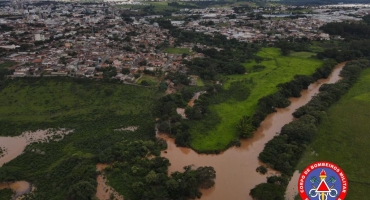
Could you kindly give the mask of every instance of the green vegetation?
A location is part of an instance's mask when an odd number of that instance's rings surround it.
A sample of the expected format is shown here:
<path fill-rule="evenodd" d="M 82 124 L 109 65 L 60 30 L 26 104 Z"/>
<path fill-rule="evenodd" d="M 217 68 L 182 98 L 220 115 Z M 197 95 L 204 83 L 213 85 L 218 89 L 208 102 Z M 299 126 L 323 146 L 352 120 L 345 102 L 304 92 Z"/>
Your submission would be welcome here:
<path fill-rule="evenodd" d="M 341 116 L 334 116 L 338 119 L 337 123 L 333 123 L 334 121 L 325 122 L 327 118 L 327 112 L 328 108 L 339 100 L 357 80 L 360 76 L 362 71 L 369 68 L 370 64 L 369 60 L 363 59 L 364 60 L 351 61 L 341 70 L 340 75 L 343 78 L 334 84 L 325 84 L 320 87 L 320 92 L 316 95 L 305 105 L 296 110 L 292 115 L 298 119 L 283 126 L 281 132 L 266 144 L 264 149 L 259 155 L 259 160 L 266 164 L 270 167 L 281 172 L 283 177 L 291 177 L 299 161 L 309 145 L 314 141 L 318 148 L 323 154 L 327 156 L 328 160 L 333 161 L 337 158 L 346 164 L 351 166 L 355 173 L 361 169 L 358 162 L 353 162 L 362 155 L 362 160 L 367 160 L 364 154 L 350 154 L 347 149 L 357 150 L 354 146 L 358 147 L 356 142 L 360 139 L 356 138 L 353 140 L 347 138 L 349 132 L 345 132 L 341 128 L 348 124 L 343 117 L 348 115 L 351 111 L 347 109 L 356 107 L 353 105 L 342 108 Z M 258 185 L 251 191 L 252 198 L 261 199 L 265 195 L 274 195 L 277 193 L 271 190 L 265 193 L 257 193 L 255 191 L 265 187 L 277 187 L 275 183 L 271 184 L 269 181 Z M 368 129 L 367 125 L 356 123 L 357 129 L 364 134 Z M 363 115 L 359 112 L 351 116 L 353 121 L 361 119 L 357 114 Z M 322 128 L 328 132 L 323 132 L 319 135 L 318 129 Z M 368 81 L 359 88 L 366 88 Z M 308 149 L 307 153 L 311 154 L 314 149 Z M 364 149 L 369 145 L 361 143 Z M 280 184 L 281 186 L 286 187 L 288 183 Z M 368 182 L 358 182 L 360 184 L 368 184 Z M 343 144 L 347 144 L 348 148 L 344 148 Z M 366 89 L 365 94 L 366 95 L 370 89 Z M 337 150 L 342 149 L 342 155 Z M 351 174 L 354 180 L 356 175 Z M 367 141 L 362 136 L 361 140 Z M 354 131 L 351 129 L 345 129 L 348 131 Z M 285 196 L 279 196 L 282 200 Z M 355 180 L 366 180 L 359 178 Z M 354 113 L 358 110 L 354 109 Z M 320 125 L 323 121 L 324 125 Z M 361 109 L 366 109 L 362 106 Z M 363 196 L 359 195 L 360 199 Z M 355 152 L 362 152 L 360 150 Z"/>
<path fill-rule="evenodd" d="M 96 187 L 96 171 L 95 166 L 98 161 L 97 155 L 104 150 L 110 148 L 117 142 L 122 141 L 149 140 L 154 141 L 155 137 L 154 130 L 154 119 L 151 115 L 152 103 L 158 94 L 153 90 L 148 88 L 108 83 L 86 79 L 56 78 L 24 78 L 20 79 L 8 80 L 2 85 L 0 93 L 0 119 L 1 135 L 19 135 L 22 131 L 58 127 L 72 129 L 75 131 L 67 136 L 63 140 L 46 143 L 34 143 L 26 147 L 25 152 L 13 160 L 3 165 L 0 169 L 0 182 L 7 182 L 17 180 L 27 180 L 36 186 L 37 190 L 28 197 L 32 199 L 82 199 L 95 196 Z M 113 131 L 120 127 L 139 126 L 135 132 L 125 131 Z M 45 152 L 40 154 L 35 152 Z"/>
<path fill-rule="evenodd" d="M 108 114 L 113 116 L 138 115 L 146 113 L 150 113 L 150 102 L 154 99 L 155 91 L 152 89 L 147 89 L 119 84 L 112 84 L 89 80 L 79 79 L 72 80 L 67 78 L 45 78 L 39 79 L 25 78 L 23 79 L 16 79 L 7 83 L 1 91 L 0 100 L 2 103 L 0 107 L 0 120 L 2 128 L 1 135 L 16 135 L 30 128 L 34 129 L 41 128 L 39 124 L 43 124 L 42 128 L 49 126 L 62 126 L 59 124 L 71 125 L 75 126 L 80 122 L 92 122 L 102 118 Z M 129 125 L 125 120 L 121 123 Z M 119 123 L 114 126 L 120 126 Z M 15 127 L 10 125 L 18 125 Z"/>
<path fill-rule="evenodd" d="M 352 60 L 364 57 L 370 57 L 370 24 L 358 23 L 329 23 L 319 28 L 325 32 L 331 35 L 339 35 L 347 39 L 343 42 L 336 42 L 334 43 L 330 42 L 331 46 L 326 47 L 324 51 L 318 53 L 317 57 L 321 59 L 328 58 L 332 58 L 340 62 L 345 61 Z M 363 18 L 369 18 L 370 14 L 369 16 Z"/>
<path fill-rule="evenodd" d="M 284 200 L 284 197 L 285 189 L 283 186 L 274 184 L 260 184 L 255 188 L 251 190 L 250 195 L 253 197 L 259 197 L 257 198 L 253 198 L 259 200 L 267 199 L 280 200 Z M 268 191 L 270 192 L 265 192 Z"/>
<path fill-rule="evenodd" d="M 1 189 L 0 192 L 0 200 L 7 200 L 11 199 L 12 195 L 13 195 L 13 191 L 10 189 Z"/>
<path fill-rule="evenodd" d="M 158 77 L 156 77 L 148 75 L 142 75 L 142 76 L 137 83 L 141 85 L 148 86 L 154 86 L 158 85 Z"/>
<path fill-rule="evenodd" d="M 291 51 L 290 56 L 302 58 L 311 58 L 312 56 L 316 56 L 316 53 L 308 52 L 292 52 Z"/>
<path fill-rule="evenodd" d="M 17 64 L 16 62 L 10 61 L 9 62 L 5 62 L 0 64 L 0 69 L 5 69 L 13 66 Z"/>
<path fill-rule="evenodd" d="M 170 164 L 166 158 L 159 157 L 161 150 L 165 149 L 166 142 L 155 140 L 154 125 L 155 116 L 152 114 L 156 100 L 163 95 L 156 87 L 142 87 L 113 83 L 109 83 L 88 79 L 74 79 L 63 77 L 55 78 L 24 78 L 4 81 L 0 93 L 0 121 L 1 135 L 11 136 L 18 135 L 24 131 L 51 128 L 65 128 L 75 130 L 60 141 L 52 141 L 48 143 L 33 143 L 26 147 L 25 152 L 13 160 L 3 165 L 0 169 L 0 182 L 9 182 L 17 180 L 29 181 L 37 187 L 36 191 L 26 196 L 26 200 L 51 199 L 69 199 L 74 200 L 93 199 L 96 192 L 96 164 L 100 162 L 105 163 L 115 163 L 107 168 L 108 184 L 129 199 L 176 199 L 199 198 L 201 194 L 199 188 L 211 188 L 214 184 L 215 172 L 212 167 L 200 167 L 196 169 L 186 168 L 184 173 L 176 172 L 167 177 L 167 169 Z M 115 129 L 137 126 L 137 131 L 119 131 Z M 179 185 L 179 180 L 183 180 L 183 184 Z"/>
<path fill-rule="evenodd" d="M 176 10 L 176 8 L 171 6 L 169 6 L 167 2 L 145 2 L 143 3 L 147 3 L 154 7 L 154 11 L 158 11 L 156 12 L 167 10 Z"/>
<path fill-rule="evenodd" d="M 214 184 L 215 172 L 212 167 L 200 167 L 194 170 L 190 166 L 184 167 L 185 173 L 176 172 L 172 173 L 170 177 L 167 177 L 169 162 L 166 158 L 160 157 L 148 158 L 151 156 L 159 156 L 161 150 L 166 149 L 166 144 L 163 140 L 160 145 L 156 145 L 153 141 L 141 141 L 129 142 L 125 141 L 116 144 L 111 148 L 104 150 L 99 156 L 100 162 L 111 162 L 115 161 L 114 164 L 106 169 L 109 182 L 116 190 L 123 194 L 128 199 L 178 199 L 199 198 L 201 195 L 198 188 L 211 188 Z"/>
<path fill-rule="evenodd" d="M 198 77 L 197 80 L 197 84 L 196 85 L 200 87 L 204 86 L 204 83 L 200 77 Z"/>
<path fill-rule="evenodd" d="M 238 137 L 236 129 L 237 122 L 244 116 L 247 115 L 251 116 L 255 110 L 259 99 L 275 92 L 278 90 L 277 85 L 292 80 L 294 76 L 298 74 L 307 75 L 312 74 L 322 63 L 320 60 L 295 56 L 281 56 L 279 49 L 273 48 L 265 48 L 258 52 L 257 56 L 262 59 L 259 63 L 255 61 L 245 64 L 246 72 L 250 71 L 254 65 L 259 64 L 267 67 L 261 71 L 242 75 L 232 75 L 228 76 L 228 80 L 223 87 L 227 89 L 232 82 L 248 79 L 252 81 L 252 84 L 250 84 L 251 90 L 249 97 L 240 101 L 236 101 L 232 99 L 222 103 L 210 106 L 210 116 L 207 116 L 205 120 L 197 121 L 192 124 L 190 129 L 191 137 L 191 147 L 198 151 L 210 151 L 226 149 L 231 141 L 233 141 Z M 205 126 L 205 124 L 210 124 L 210 126 Z"/>
<path fill-rule="evenodd" d="M 317 41 L 315 44 L 313 41 L 309 47 L 309 51 L 311 52 L 315 52 L 316 53 L 324 51 L 324 48 L 319 44 L 317 44 Z"/>
<path fill-rule="evenodd" d="M 256 168 L 256 172 L 258 172 L 262 174 L 266 174 L 268 170 L 267 169 L 267 168 L 263 166 L 260 166 Z"/>
<path fill-rule="evenodd" d="M 167 47 L 169 48 L 164 49 L 163 53 L 164 51 L 164 53 L 177 54 L 188 54 L 186 55 L 190 54 L 190 52 L 188 48 L 173 48 Z"/>
<path fill-rule="evenodd" d="M 341 98 L 341 100 L 327 111 L 328 116 L 318 127 L 318 131 L 314 142 L 309 145 L 298 165 L 298 170 L 303 170 L 306 166 L 315 161 L 326 160 L 338 164 L 345 172 L 349 181 L 348 199 L 363 199 L 367 194 L 370 188 L 368 178 L 370 173 L 367 169 L 370 164 L 367 151 L 369 146 L 370 136 L 369 134 L 370 126 L 369 122 L 370 118 L 368 111 L 370 107 L 370 69 L 366 69 L 362 73 L 360 78 L 356 84 L 350 89 L 348 93 Z"/>

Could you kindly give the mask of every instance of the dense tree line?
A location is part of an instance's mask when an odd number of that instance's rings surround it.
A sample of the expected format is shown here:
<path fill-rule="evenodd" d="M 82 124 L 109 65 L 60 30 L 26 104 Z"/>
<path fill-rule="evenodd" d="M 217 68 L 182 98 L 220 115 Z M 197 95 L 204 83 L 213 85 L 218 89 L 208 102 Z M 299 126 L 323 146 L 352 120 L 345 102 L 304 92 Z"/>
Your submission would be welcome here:
<path fill-rule="evenodd" d="M 173 82 L 175 86 L 182 85 L 189 85 L 190 81 L 189 77 L 186 74 L 178 72 L 174 73 L 169 72 L 166 76 L 165 79 L 168 79 L 172 81 L 170 82 Z"/>
<path fill-rule="evenodd" d="M 335 84 L 327 84 L 323 85 L 320 89 L 320 93 L 312 98 L 310 102 L 304 106 L 301 107 L 294 112 L 293 115 L 298 118 L 304 115 L 319 111 L 325 111 L 330 105 L 339 100 L 339 99 L 351 86 L 357 79 L 360 75 L 361 71 L 366 67 L 370 67 L 368 61 L 364 60 L 358 61 L 353 61 L 347 64 L 340 73 L 340 76 L 344 78 L 342 79 Z"/>
<path fill-rule="evenodd" d="M 326 49 L 322 52 L 318 53 L 317 56 L 319 59 L 330 58 L 337 60 L 337 62 L 352 60 L 364 57 L 370 57 L 370 22 L 369 24 L 370 15 L 366 15 L 368 16 L 363 17 L 365 23 L 347 23 L 343 22 L 339 23 L 329 23 L 319 28 L 323 30 L 323 31 L 332 35 L 339 35 L 345 38 L 346 40 L 343 46 L 335 48 L 330 49 Z"/>
<path fill-rule="evenodd" d="M 340 62 L 352 60 L 364 57 L 370 57 L 370 39 L 363 39 L 361 40 L 353 40 L 346 42 L 344 46 L 342 47 L 325 49 L 323 52 L 319 52 L 316 56 L 320 59 L 330 58 L 334 59 L 338 62 Z"/>
<path fill-rule="evenodd" d="M 159 119 L 157 122 L 157 127 L 158 131 L 163 132 L 168 134 L 172 137 L 176 137 L 175 142 L 178 146 L 189 146 L 189 141 L 190 135 L 188 132 L 189 127 L 183 119 L 181 115 L 177 114 L 176 109 L 179 107 L 184 109 L 187 105 L 187 101 L 192 97 L 193 93 L 188 91 L 190 90 L 183 88 L 180 93 L 171 94 L 161 97 L 156 103 L 154 107 L 154 113 Z"/>
<path fill-rule="evenodd" d="M 270 167 L 283 173 L 283 176 L 291 176 L 293 173 L 298 162 L 307 146 L 314 138 L 317 131 L 318 124 L 322 121 L 326 114 L 326 110 L 334 103 L 339 100 L 340 97 L 347 92 L 350 87 L 355 83 L 361 72 L 365 68 L 370 67 L 370 62 L 367 60 L 350 61 L 342 70 L 340 74 L 342 79 L 336 83 L 332 84 L 325 84 L 320 87 L 320 93 L 313 97 L 308 104 L 296 110 L 293 114 L 297 119 L 288 124 L 283 127 L 279 135 L 275 137 L 266 144 L 264 150 L 260 153 L 259 158 L 261 161 L 269 165 Z M 266 197 L 274 197 L 274 199 L 284 199 L 284 193 L 279 193 L 282 186 L 284 192 L 288 182 L 278 184 L 269 182 L 266 182 L 256 186 L 251 192 L 252 197 L 256 199 L 266 199 Z M 262 193 L 266 188 L 271 188 L 266 192 Z"/>
<path fill-rule="evenodd" d="M 351 60 L 362 57 L 363 56 L 362 52 L 356 49 L 357 50 L 343 50 L 335 48 L 331 49 L 326 49 L 322 52 L 318 52 L 317 56 L 319 59 L 330 58 L 334 59 L 338 62 L 341 62 Z"/>
<path fill-rule="evenodd" d="M 156 116 L 159 118 L 157 127 L 159 131 L 164 132 L 175 138 L 176 145 L 188 147 L 191 139 L 189 131 L 189 123 L 199 120 L 206 120 L 203 127 L 209 127 L 210 128 L 216 125 L 220 120 L 210 111 L 209 106 L 214 104 L 218 104 L 227 101 L 242 101 L 248 98 L 250 94 L 250 86 L 253 82 L 247 79 L 245 80 L 235 81 L 231 83 L 228 89 L 224 89 L 221 85 L 206 86 L 205 88 L 195 88 L 185 87 L 179 91 L 180 93 L 166 95 L 158 100 L 155 107 Z M 192 107 L 187 106 L 187 102 L 193 97 L 194 93 L 202 89 L 205 90 L 194 103 Z M 177 107 L 184 108 L 187 119 L 183 119 L 176 111 Z"/>
<path fill-rule="evenodd" d="M 176 2 L 168 2 L 168 6 L 179 8 L 197 8 L 197 6 L 189 4 L 185 4 Z"/>
<path fill-rule="evenodd" d="M 196 58 L 191 61 L 186 63 L 190 73 L 199 75 L 202 79 L 207 80 L 215 80 L 219 74 L 224 74 L 228 75 L 235 74 L 243 74 L 246 72 L 245 68 L 242 64 L 233 62 L 225 62 L 221 60 L 212 58 Z"/>
<path fill-rule="evenodd" d="M 286 56 L 290 54 L 291 51 L 298 51 L 296 52 L 304 51 L 308 51 L 309 49 L 310 41 L 309 39 L 305 37 L 301 38 L 295 38 L 291 37 L 287 39 L 279 41 L 275 43 L 275 46 L 281 49 L 282 55 Z"/>
<path fill-rule="evenodd" d="M 106 169 L 108 177 L 112 182 L 113 186 L 117 188 L 122 188 L 126 198 L 133 199 L 140 199 L 173 200 L 194 198 L 200 198 L 202 194 L 199 190 L 201 188 L 209 188 L 213 186 L 216 173 L 212 167 L 200 167 L 194 170 L 189 166 L 184 167 L 184 172 L 174 172 L 167 176 L 168 168 L 170 164 L 168 159 L 159 156 L 161 150 L 165 149 L 166 145 L 165 141 L 158 141 L 157 143 L 152 141 L 123 141 L 117 143 L 112 147 L 105 150 L 99 156 L 99 161 L 111 163 L 115 160 L 114 164 Z M 149 158 L 149 156 L 156 156 L 153 158 Z"/>
<path fill-rule="evenodd" d="M 326 24 L 319 28 L 330 35 L 339 35 L 348 39 L 370 39 L 370 25 L 365 24 L 361 23 L 355 23 L 335 22 L 334 22 Z"/>
<path fill-rule="evenodd" d="M 176 108 L 178 107 L 183 108 L 187 105 L 181 93 L 176 93 L 172 94 L 166 95 L 162 97 L 156 102 L 155 111 L 157 114 L 158 117 L 159 115 L 162 119 L 166 120 L 176 113 Z"/>
<path fill-rule="evenodd" d="M 275 108 L 284 108 L 290 105 L 290 101 L 286 98 L 293 97 L 300 97 L 300 93 L 303 89 L 307 89 L 310 84 L 315 81 L 321 78 L 327 78 L 330 74 L 333 67 L 335 66 L 336 62 L 332 60 L 326 60 L 322 66 L 323 67 L 318 68 L 312 76 L 300 75 L 296 75 L 292 81 L 286 83 L 280 84 L 277 86 L 279 90 L 277 92 L 264 97 L 258 100 L 257 108 L 252 116 L 244 116 L 239 122 L 237 126 L 238 133 L 241 137 L 246 138 L 252 137 L 255 130 L 259 127 L 261 122 L 265 119 L 267 115 L 271 113 L 276 111 Z"/>

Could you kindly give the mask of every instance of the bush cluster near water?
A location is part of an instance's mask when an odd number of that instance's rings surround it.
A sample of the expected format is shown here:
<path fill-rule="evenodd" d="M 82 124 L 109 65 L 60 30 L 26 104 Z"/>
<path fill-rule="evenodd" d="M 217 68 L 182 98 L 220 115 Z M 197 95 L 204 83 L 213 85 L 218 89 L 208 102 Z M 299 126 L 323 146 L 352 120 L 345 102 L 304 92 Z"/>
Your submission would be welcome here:
<path fill-rule="evenodd" d="M 125 195 L 125 198 L 132 199 L 190 199 L 200 198 L 202 194 L 199 190 L 201 188 L 209 188 L 213 186 L 216 173 L 213 167 L 201 167 L 193 169 L 189 166 L 184 167 L 184 172 L 174 172 L 168 177 L 168 167 L 170 164 L 168 159 L 159 156 L 161 150 L 165 149 L 166 145 L 165 141 L 160 141 L 159 145 L 152 141 L 123 141 L 117 143 L 112 147 L 105 150 L 99 154 L 99 161 L 106 163 L 114 163 L 106 169 L 106 174 L 111 185 L 119 192 Z M 150 159 L 151 155 L 156 157 Z"/>
<path fill-rule="evenodd" d="M 350 87 L 354 84 L 360 75 L 363 69 L 370 67 L 370 63 L 369 60 L 350 61 L 342 70 L 340 76 L 343 78 L 335 84 L 325 84 L 320 87 L 320 93 L 312 98 L 308 104 L 299 108 L 292 114 L 299 119 L 294 121 L 293 121 L 283 127 L 279 135 L 275 137 L 267 143 L 264 149 L 259 155 L 259 159 L 274 169 L 282 172 L 282 177 L 290 177 L 293 173 L 297 164 L 308 144 L 310 144 L 314 138 L 317 131 L 317 127 L 326 115 L 325 111 L 343 95 L 348 91 Z M 268 182 L 257 185 L 250 193 L 254 199 L 284 199 L 284 193 L 286 188 L 288 183 L 285 184 Z M 265 190 L 266 188 L 270 188 L 270 190 Z M 262 193 L 261 191 L 268 191 Z M 284 191 L 283 193 L 278 191 Z"/>
<path fill-rule="evenodd" d="M 56 127 L 61 127 L 74 130 L 74 132 L 64 137 L 63 140 L 46 143 L 35 143 L 28 145 L 23 154 L 0 167 L 0 182 L 10 182 L 18 180 L 24 180 L 33 184 L 38 189 L 27 196 L 26 199 L 91 199 L 95 196 L 97 184 L 96 177 L 96 164 L 102 162 L 112 164 L 107 173 L 110 185 L 121 194 L 130 199 L 141 199 L 145 196 L 153 197 L 157 195 L 159 199 L 170 198 L 174 199 L 195 198 L 200 196 L 199 188 L 212 187 L 215 172 L 212 167 L 187 168 L 184 173 L 176 173 L 170 177 L 166 176 L 169 160 L 159 157 L 160 151 L 164 148 L 163 143 L 155 140 L 153 109 L 155 100 L 163 94 L 152 88 L 145 88 L 85 79 L 59 78 L 44 78 L 26 78 L 0 81 L 0 98 L 0 126 L 2 130 L 1 135 L 10 136 L 18 135 L 25 131 Z M 129 126 L 138 126 L 137 131 L 114 131 Z M 177 184 L 180 179 L 189 184 L 185 187 Z M 142 186 L 149 187 L 154 190 L 136 190 Z M 117 173 L 121 176 L 116 176 L 117 171 L 123 173 Z"/>
<path fill-rule="evenodd" d="M 259 127 L 261 122 L 265 119 L 267 115 L 271 113 L 276 111 L 275 108 L 284 108 L 290 105 L 288 98 L 291 97 L 299 97 L 301 96 L 300 92 L 304 89 L 307 89 L 310 84 L 315 81 L 321 78 L 325 78 L 329 76 L 333 67 L 335 66 L 336 62 L 333 60 L 326 60 L 320 69 L 319 67 L 312 76 L 300 75 L 296 75 L 292 81 L 278 85 L 279 90 L 277 92 L 259 99 L 257 106 L 257 108 L 252 116 L 244 116 L 239 122 L 237 126 L 238 133 L 240 137 L 247 138 L 252 137 L 255 130 Z"/>

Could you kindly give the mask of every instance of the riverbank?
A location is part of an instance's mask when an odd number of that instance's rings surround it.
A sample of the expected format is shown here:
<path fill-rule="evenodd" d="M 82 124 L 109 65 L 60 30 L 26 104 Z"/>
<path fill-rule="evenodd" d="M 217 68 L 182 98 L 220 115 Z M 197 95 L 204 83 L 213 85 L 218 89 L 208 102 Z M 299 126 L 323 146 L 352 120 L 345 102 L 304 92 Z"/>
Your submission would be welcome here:
<path fill-rule="evenodd" d="M 275 180 L 271 180 L 266 183 L 260 184 L 251 190 L 251 195 L 257 199 L 265 199 L 265 197 L 284 199 L 284 192 L 287 188 L 289 179 L 294 173 L 295 169 L 303 154 L 307 148 L 313 141 L 317 141 L 318 130 L 319 126 L 327 117 L 326 111 L 340 100 L 342 96 L 346 94 L 351 87 L 360 76 L 362 71 L 370 66 L 370 62 L 365 59 L 353 61 L 349 62 L 344 66 L 340 73 L 341 80 L 333 84 L 326 84 L 320 87 L 320 92 L 316 95 L 305 105 L 296 110 L 293 114 L 297 119 L 283 127 L 279 135 L 275 137 L 265 145 L 264 151 L 260 153 L 259 158 L 262 161 L 269 164 L 273 168 L 280 171 L 282 174 L 283 183 L 278 184 Z M 289 186 L 287 194 L 288 198 L 293 198 L 294 194 L 290 194 L 296 183 L 292 182 Z M 282 193 L 277 194 L 274 190 L 282 190 Z M 334 154 L 337 156 L 344 156 L 340 154 Z M 293 182 L 297 177 L 292 177 Z M 310 152 L 315 156 L 316 152 Z M 337 151 L 333 151 L 332 154 L 337 153 Z M 330 141 L 326 146 L 331 145 Z M 270 190 L 266 190 L 266 188 L 270 188 Z M 325 151 L 328 148 L 324 147 Z"/>
<path fill-rule="evenodd" d="M 349 181 L 348 199 L 363 199 L 367 194 L 370 188 L 370 183 L 368 179 L 370 173 L 368 169 L 370 165 L 370 160 L 367 152 L 370 145 L 370 135 L 368 134 L 370 129 L 370 116 L 368 112 L 370 109 L 370 69 L 365 69 L 361 74 L 359 79 L 348 92 L 341 98 L 339 102 L 332 106 L 327 112 L 328 117 L 318 128 L 318 133 L 313 143 L 309 145 L 297 167 L 298 170 L 303 170 L 309 164 L 316 161 L 323 160 L 335 163 L 343 169 L 346 174 Z M 299 176 L 298 171 L 294 175 Z M 293 180 L 295 176 L 291 179 Z"/>
<path fill-rule="evenodd" d="M 110 165 L 106 164 L 102 164 L 100 163 L 96 165 L 97 170 L 100 174 L 97 177 L 97 181 L 98 185 L 97 186 L 96 195 L 94 196 L 100 200 L 108 200 L 112 199 L 112 197 L 116 200 L 124 200 L 124 198 L 119 194 L 111 187 L 106 184 L 106 180 L 107 180 L 106 176 L 104 174 L 104 169 Z"/>
<path fill-rule="evenodd" d="M 25 149 L 27 145 L 37 142 L 41 142 L 57 141 L 63 139 L 64 136 L 69 134 L 73 132 L 73 130 L 61 129 L 47 129 L 45 130 L 40 130 L 33 132 L 30 131 L 22 133 L 20 136 L 12 137 L 0 137 L 0 148 L 3 149 L 3 153 L 0 159 L 0 167 L 6 163 L 12 160 L 22 154 Z M 17 182 L 0 183 L 0 190 L 2 189 L 9 188 L 15 193 L 12 198 L 15 199 L 25 194 L 28 194 L 32 189 L 32 184 L 26 181 L 15 181 Z M 40 154 L 43 154 L 43 151 L 39 150 L 33 152 Z"/>
<path fill-rule="evenodd" d="M 4 149 L 3 152 L 4 152 L 0 158 L 0 167 L 4 164 L 10 161 L 18 156 L 23 152 L 27 145 L 28 145 L 35 142 L 40 142 L 57 141 L 63 139 L 64 136 L 69 134 L 73 132 L 72 130 L 60 129 L 47 129 L 45 130 L 40 130 L 33 132 L 28 131 L 23 133 L 19 136 L 13 137 L 0 137 L 0 148 Z M 42 151 L 38 152 L 36 152 L 42 154 Z"/>
<path fill-rule="evenodd" d="M 281 129 L 284 125 L 294 120 L 292 114 L 296 109 L 309 102 L 312 97 L 317 94 L 321 85 L 325 83 L 333 83 L 340 79 L 339 74 L 345 63 L 343 63 L 336 66 L 330 76 L 326 79 L 322 79 L 310 85 L 308 89 L 301 92 L 301 98 L 289 98 L 291 105 L 285 108 L 278 108 L 276 112 L 268 115 L 254 134 L 253 138 L 241 140 L 241 147 L 233 147 L 217 155 L 198 154 L 193 150 L 189 148 L 176 147 L 174 140 L 163 135 L 157 135 L 167 141 L 168 148 L 160 154 L 170 160 L 169 173 L 176 171 L 183 171 L 183 167 L 187 165 L 202 166 L 212 166 L 216 171 L 216 175 L 215 186 L 208 190 L 202 190 L 203 195 L 201 199 L 206 200 L 217 200 L 232 199 L 239 200 L 252 199 L 249 195 L 249 191 L 258 184 L 266 181 L 266 177 L 278 173 L 270 169 L 267 174 L 263 175 L 256 172 L 256 168 L 261 165 L 258 159 L 259 154 L 263 149 L 265 144 L 275 136 Z"/>
<path fill-rule="evenodd" d="M 12 147 L 23 146 L 17 153 L 19 155 L 7 162 L 0 169 L 4 179 L 32 181 L 32 185 L 36 186 L 37 190 L 33 193 L 34 199 L 62 199 L 74 195 L 80 194 L 94 198 L 96 191 L 96 159 L 102 151 L 107 149 L 116 143 L 123 140 L 133 141 L 140 140 L 154 140 L 153 120 L 151 116 L 152 104 L 156 97 L 163 94 L 150 89 L 83 79 L 71 79 L 59 77 L 51 79 L 35 79 L 27 78 L 8 80 L 0 91 L 0 120 L 1 136 L 10 136 L 17 137 L 25 131 L 30 130 L 46 129 L 52 127 L 64 127 L 75 131 L 59 141 L 41 142 L 33 143 L 23 148 L 26 144 L 13 143 Z M 85 191 L 75 189 L 82 186 L 88 189 Z M 123 127 L 123 131 L 114 131 Z M 5 141 L 1 138 L 0 143 Z"/>
<path fill-rule="evenodd" d="M 12 199 L 16 199 L 21 196 L 27 194 L 32 191 L 32 186 L 29 182 L 23 181 L 15 181 L 17 182 L 1 183 L 0 184 L 0 190 L 8 188 L 12 190 L 15 193 L 12 195 Z"/>
<path fill-rule="evenodd" d="M 190 127 L 191 141 L 190 146 L 198 152 L 212 152 L 225 150 L 230 146 L 230 142 L 234 141 L 239 137 L 237 133 L 237 125 L 243 116 L 252 116 L 256 109 L 259 100 L 264 97 L 278 91 L 277 85 L 291 81 L 297 74 L 304 75 L 310 75 L 314 73 L 316 69 L 320 68 L 324 62 L 320 60 L 303 56 L 282 56 L 279 48 L 264 48 L 256 54 L 262 60 L 259 64 L 254 61 L 244 64 L 249 74 L 235 75 L 228 76 L 229 80 L 223 86 L 226 90 L 234 82 L 250 79 L 253 83 L 248 86 L 251 90 L 250 95 L 245 99 L 241 101 L 237 101 L 233 99 L 217 104 L 211 105 L 209 108 L 211 112 L 207 118 L 192 123 Z M 252 71 L 255 65 L 263 66 L 263 69 L 259 71 Z M 213 123 L 211 129 L 203 125 L 206 123 Z M 211 120 L 213 118 L 221 119 L 215 122 Z"/>

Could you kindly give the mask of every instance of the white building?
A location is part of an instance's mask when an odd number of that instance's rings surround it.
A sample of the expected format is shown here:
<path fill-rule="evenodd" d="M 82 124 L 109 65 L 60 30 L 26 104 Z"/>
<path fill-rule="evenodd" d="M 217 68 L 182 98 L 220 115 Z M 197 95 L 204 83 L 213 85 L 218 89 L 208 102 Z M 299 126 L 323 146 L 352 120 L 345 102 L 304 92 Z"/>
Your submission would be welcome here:
<path fill-rule="evenodd" d="M 40 34 L 35 34 L 35 41 L 44 41 L 45 39 L 44 35 Z"/>

